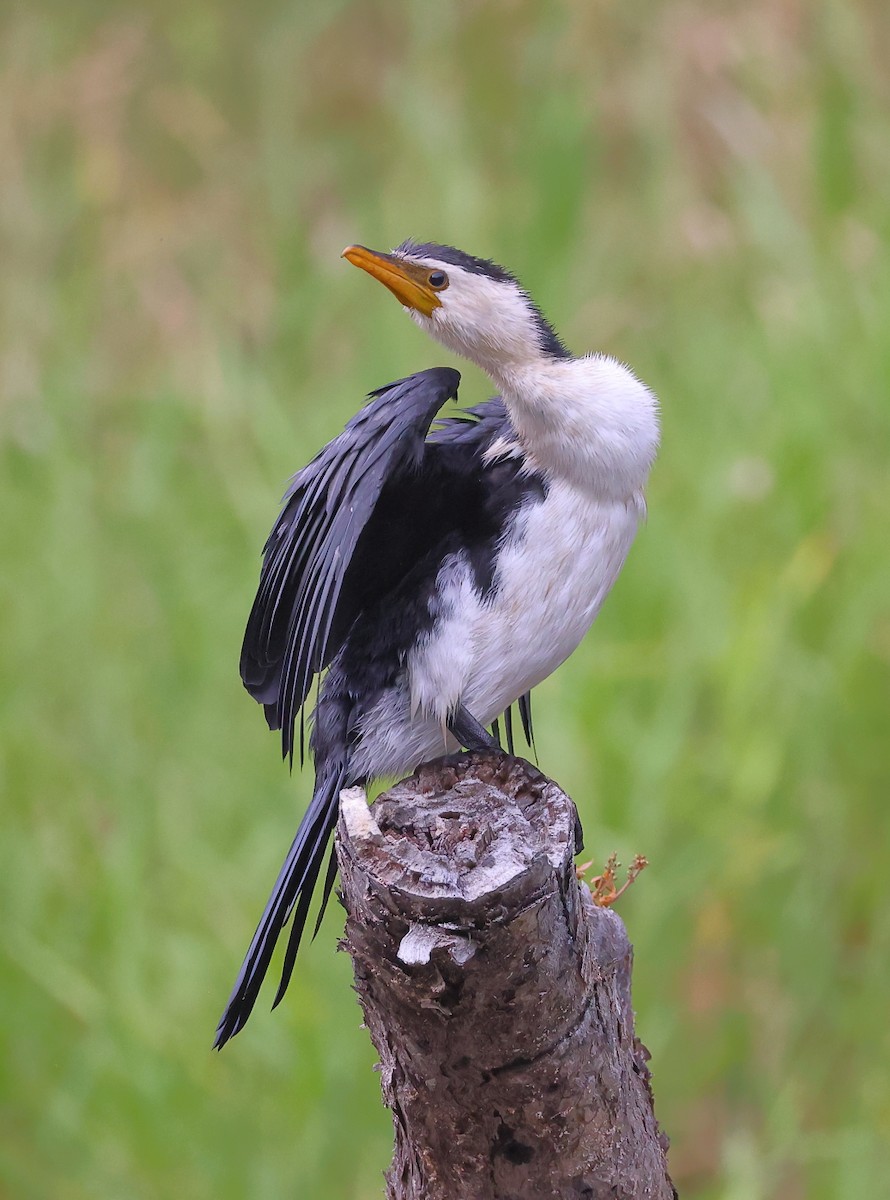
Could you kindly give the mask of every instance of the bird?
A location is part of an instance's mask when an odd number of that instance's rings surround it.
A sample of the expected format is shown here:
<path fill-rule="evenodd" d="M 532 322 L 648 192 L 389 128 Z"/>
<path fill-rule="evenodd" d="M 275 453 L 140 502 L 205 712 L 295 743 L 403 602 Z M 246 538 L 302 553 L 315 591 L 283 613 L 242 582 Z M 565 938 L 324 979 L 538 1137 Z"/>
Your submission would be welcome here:
<path fill-rule="evenodd" d="M 321 890 L 316 932 L 335 879 L 336 861 L 330 846 L 342 790 L 409 773 L 420 764 L 452 752 L 497 749 L 496 724 L 502 715 L 512 753 L 512 706 L 517 703 L 527 741 L 533 738 L 530 692 L 571 655 L 593 622 L 623 565 L 646 508 L 644 491 L 659 445 L 658 399 L 625 364 L 601 352 L 573 355 L 515 276 L 494 262 L 443 244 L 407 240 L 389 253 L 351 244 L 341 256 L 388 289 L 415 323 L 446 349 L 483 369 L 498 392 L 493 398 L 439 417 L 446 402 L 457 399 L 460 372 L 450 367 L 432 367 L 375 390 L 342 431 L 293 477 L 264 550 L 259 585 L 246 627 L 240 662 L 242 681 L 280 737 L 284 759 L 312 752 L 316 773 L 313 793 L 257 928 L 215 1034 L 218 1049 L 242 1029 L 252 1012 L 279 936 L 291 924 L 273 1009 L 288 987 L 315 890 Z M 306 715 L 312 683 L 318 687 L 314 712 Z"/>

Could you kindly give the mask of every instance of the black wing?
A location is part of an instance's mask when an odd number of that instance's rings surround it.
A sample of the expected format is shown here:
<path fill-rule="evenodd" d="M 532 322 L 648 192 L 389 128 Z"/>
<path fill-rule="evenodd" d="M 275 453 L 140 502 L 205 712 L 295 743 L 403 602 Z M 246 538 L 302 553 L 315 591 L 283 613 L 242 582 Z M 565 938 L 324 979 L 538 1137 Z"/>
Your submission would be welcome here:
<path fill-rule="evenodd" d="M 338 436 L 293 478 L 279 517 L 266 544 L 259 587 L 248 622 L 241 653 L 241 675 L 248 692 L 264 705 L 270 729 L 281 729 L 283 754 L 293 758 L 295 719 L 300 712 L 300 754 L 304 748 L 303 707 L 314 675 L 325 669 L 338 647 L 330 635 L 336 619 L 338 629 L 348 628 L 349 615 L 338 611 L 344 581 L 360 537 L 371 517 L 385 485 L 417 470 L 424 455 L 425 438 L 435 415 L 448 399 L 456 396 L 461 375 L 454 369 L 436 368 L 410 376 L 371 393 L 370 400 Z"/>
<path fill-rule="evenodd" d="M 456 445 L 473 448 L 482 453 L 501 436 L 512 442 L 516 438 L 503 400 L 499 397 L 494 397 L 479 404 L 462 410 L 440 421 L 430 434 L 430 441 L 435 444 Z"/>

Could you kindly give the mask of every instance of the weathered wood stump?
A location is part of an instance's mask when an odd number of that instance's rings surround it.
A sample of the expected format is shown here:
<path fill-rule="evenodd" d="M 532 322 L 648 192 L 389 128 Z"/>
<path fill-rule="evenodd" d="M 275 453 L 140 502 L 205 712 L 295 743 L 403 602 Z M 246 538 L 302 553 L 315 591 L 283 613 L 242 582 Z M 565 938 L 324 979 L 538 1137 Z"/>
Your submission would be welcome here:
<path fill-rule="evenodd" d="M 666 1142 L 654 1117 L 646 1050 L 635 1037 L 630 993 L 632 950 L 623 923 L 611 909 L 596 907 L 573 869 L 578 815 L 570 798 L 528 762 L 503 755 L 467 754 L 429 763 L 368 807 L 361 791 L 343 792 L 337 846 L 347 920 L 344 945 L 353 959 L 356 988 L 380 1062 L 383 1099 L 392 1112 L 396 1144 L 386 1183 L 390 1200 L 544 1200 L 551 1197 L 665 1198 L 676 1196 L 666 1168 Z"/>

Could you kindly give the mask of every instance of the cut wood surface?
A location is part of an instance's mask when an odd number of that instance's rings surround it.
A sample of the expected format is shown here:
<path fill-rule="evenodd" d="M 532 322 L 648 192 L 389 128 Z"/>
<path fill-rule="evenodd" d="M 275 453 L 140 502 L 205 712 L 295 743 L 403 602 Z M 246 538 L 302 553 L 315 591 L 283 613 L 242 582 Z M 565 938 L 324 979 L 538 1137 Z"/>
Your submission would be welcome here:
<path fill-rule="evenodd" d="M 655 1121 L 646 1050 L 635 1036 L 630 993 L 632 950 L 621 918 L 609 908 L 597 907 L 573 868 L 578 820 L 572 800 L 530 763 L 504 755 L 473 753 L 435 761 L 381 796 L 370 810 L 358 788 L 342 793 L 337 848 L 347 917 L 345 938 L 367 1027 L 379 1055 L 383 1097 L 393 1116 L 395 1148 L 386 1179 L 389 1200 L 546 1200 L 551 1197 L 675 1197 L 666 1164 L 667 1141 Z"/>

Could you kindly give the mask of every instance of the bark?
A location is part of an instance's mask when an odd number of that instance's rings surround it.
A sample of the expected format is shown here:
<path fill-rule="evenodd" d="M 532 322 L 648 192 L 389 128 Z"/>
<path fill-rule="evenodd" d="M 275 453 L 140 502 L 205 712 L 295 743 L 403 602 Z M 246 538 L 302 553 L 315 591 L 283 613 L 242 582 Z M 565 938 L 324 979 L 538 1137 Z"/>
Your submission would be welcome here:
<path fill-rule="evenodd" d="M 632 951 L 623 923 L 612 909 L 596 907 L 573 869 L 578 817 L 572 802 L 557 786 L 524 760 L 475 752 L 427 764 L 368 807 L 360 789 L 343 792 L 337 839 L 346 920 L 345 947 L 353 958 L 356 988 L 380 1062 L 383 1097 L 393 1116 L 395 1147 L 386 1182 L 389 1200 L 545 1200 L 550 1197 L 665 1198 L 676 1196 L 666 1170 L 666 1140 L 655 1121 L 646 1049 L 635 1037 L 630 991 Z"/>

